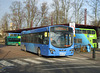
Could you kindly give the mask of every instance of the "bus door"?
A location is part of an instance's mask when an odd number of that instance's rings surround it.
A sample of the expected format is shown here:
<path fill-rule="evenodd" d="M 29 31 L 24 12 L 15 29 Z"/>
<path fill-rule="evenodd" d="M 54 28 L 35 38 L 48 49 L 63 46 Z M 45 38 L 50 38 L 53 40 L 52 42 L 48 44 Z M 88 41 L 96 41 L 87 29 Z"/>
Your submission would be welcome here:
<path fill-rule="evenodd" d="M 42 49 L 43 54 L 48 54 L 48 50 L 49 46 L 48 47 L 49 43 L 49 39 L 48 32 L 44 32 L 43 40 Z"/>

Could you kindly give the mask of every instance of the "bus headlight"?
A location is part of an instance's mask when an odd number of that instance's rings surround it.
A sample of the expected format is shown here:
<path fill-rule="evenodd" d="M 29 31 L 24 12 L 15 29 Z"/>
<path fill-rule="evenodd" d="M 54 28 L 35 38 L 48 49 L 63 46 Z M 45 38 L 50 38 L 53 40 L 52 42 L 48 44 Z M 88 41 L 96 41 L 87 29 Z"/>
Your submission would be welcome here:
<path fill-rule="evenodd" d="M 54 49 L 50 49 L 51 54 L 53 54 L 53 51 L 56 51 Z"/>
<path fill-rule="evenodd" d="M 74 51 L 74 49 L 69 50 L 71 51 L 71 55 Z"/>

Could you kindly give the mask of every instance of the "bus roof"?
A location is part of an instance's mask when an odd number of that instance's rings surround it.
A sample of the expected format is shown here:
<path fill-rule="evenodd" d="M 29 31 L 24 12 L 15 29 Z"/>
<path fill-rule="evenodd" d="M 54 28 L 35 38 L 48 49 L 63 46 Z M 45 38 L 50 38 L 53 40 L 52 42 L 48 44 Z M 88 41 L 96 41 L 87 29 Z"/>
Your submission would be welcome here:
<path fill-rule="evenodd" d="M 51 26 L 46 26 L 48 27 L 43 27 L 39 28 L 26 31 L 23 31 L 20 33 L 24 34 L 31 33 L 35 32 L 33 33 L 38 32 L 40 32 L 49 31 L 49 27 L 53 27 Z M 66 25 L 52 25 L 55 26 L 64 26 Z M 69 26 L 65 26 L 67 27 L 69 27 Z M 72 27 L 70 27 L 70 28 L 71 28 Z"/>
<path fill-rule="evenodd" d="M 36 27 L 30 28 L 20 29 L 16 30 L 12 30 L 4 31 L 6 33 L 22 33 L 20 32 L 25 31 L 35 29 L 39 28 L 48 27 L 50 25 L 46 26 Z M 95 29 L 100 28 L 99 26 L 87 25 L 79 24 L 75 24 L 75 27 L 78 28 L 82 28 Z M 69 26 L 69 24 L 55 24 L 58 25 L 64 25 Z M 54 26 L 54 25 L 53 24 L 53 26 Z"/>
<path fill-rule="evenodd" d="M 95 32 L 95 29 L 91 29 L 83 28 L 76 28 L 74 29 L 86 30 L 94 30 Z"/>

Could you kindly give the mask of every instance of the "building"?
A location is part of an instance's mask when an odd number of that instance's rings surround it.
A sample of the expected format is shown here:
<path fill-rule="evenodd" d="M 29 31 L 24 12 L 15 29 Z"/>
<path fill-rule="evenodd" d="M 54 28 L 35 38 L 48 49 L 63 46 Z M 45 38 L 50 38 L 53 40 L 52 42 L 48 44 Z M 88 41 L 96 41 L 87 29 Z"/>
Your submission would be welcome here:
<path fill-rule="evenodd" d="M 75 24 L 75 28 L 82 28 L 95 29 L 97 33 L 98 40 L 97 44 L 98 42 L 98 48 L 100 48 L 100 26 L 88 25 L 79 24 Z M 34 27 L 32 28 L 20 29 L 16 30 L 4 31 L 6 33 L 22 33 L 20 32 L 25 31 L 33 29 L 42 28 L 40 27 Z M 69 24 L 55 24 L 58 25 L 64 25 L 69 26 Z M 47 26 L 43 26 L 41 27 L 45 27 Z"/>

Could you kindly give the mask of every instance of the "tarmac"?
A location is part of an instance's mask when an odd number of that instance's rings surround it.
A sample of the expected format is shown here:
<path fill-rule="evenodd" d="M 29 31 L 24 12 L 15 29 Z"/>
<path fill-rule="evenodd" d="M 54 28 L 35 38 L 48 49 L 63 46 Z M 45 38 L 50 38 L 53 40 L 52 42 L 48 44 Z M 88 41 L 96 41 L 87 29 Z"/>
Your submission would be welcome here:
<path fill-rule="evenodd" d="M 93 55 L 93 51 L 90 52 L 77 52 L 76 50 L 74 54 L 72 57 L 88 58 L 90 60 L 100 61 L 100 49 L 95 51 L 95 54 Z M 94 56 L 94 57 L 93 57 Z"/>
<path fill-rule="evenodd" d="M 21 50 L 20 46 L 6 46 L 4 44 L 0 44 L 0 59 L 22 58 L 22 57 L 33 57 L 33 56 L 38 56 L 36 54 L 33 53 L 29 53 Z M 100 49 L 99 49 L 95 51 L 95 58 L 93 58 L 93 51 L 90 52 L 78 52 L 78 51 L 75 51 L 73 56 L 72 56 L 71 57 L 80 57 L 80 58 L 88 58 L 89 60 L 96 60 L 96 61 L 100 61 Z M 69 57 L 70 57 L 70 56 Z"/>

